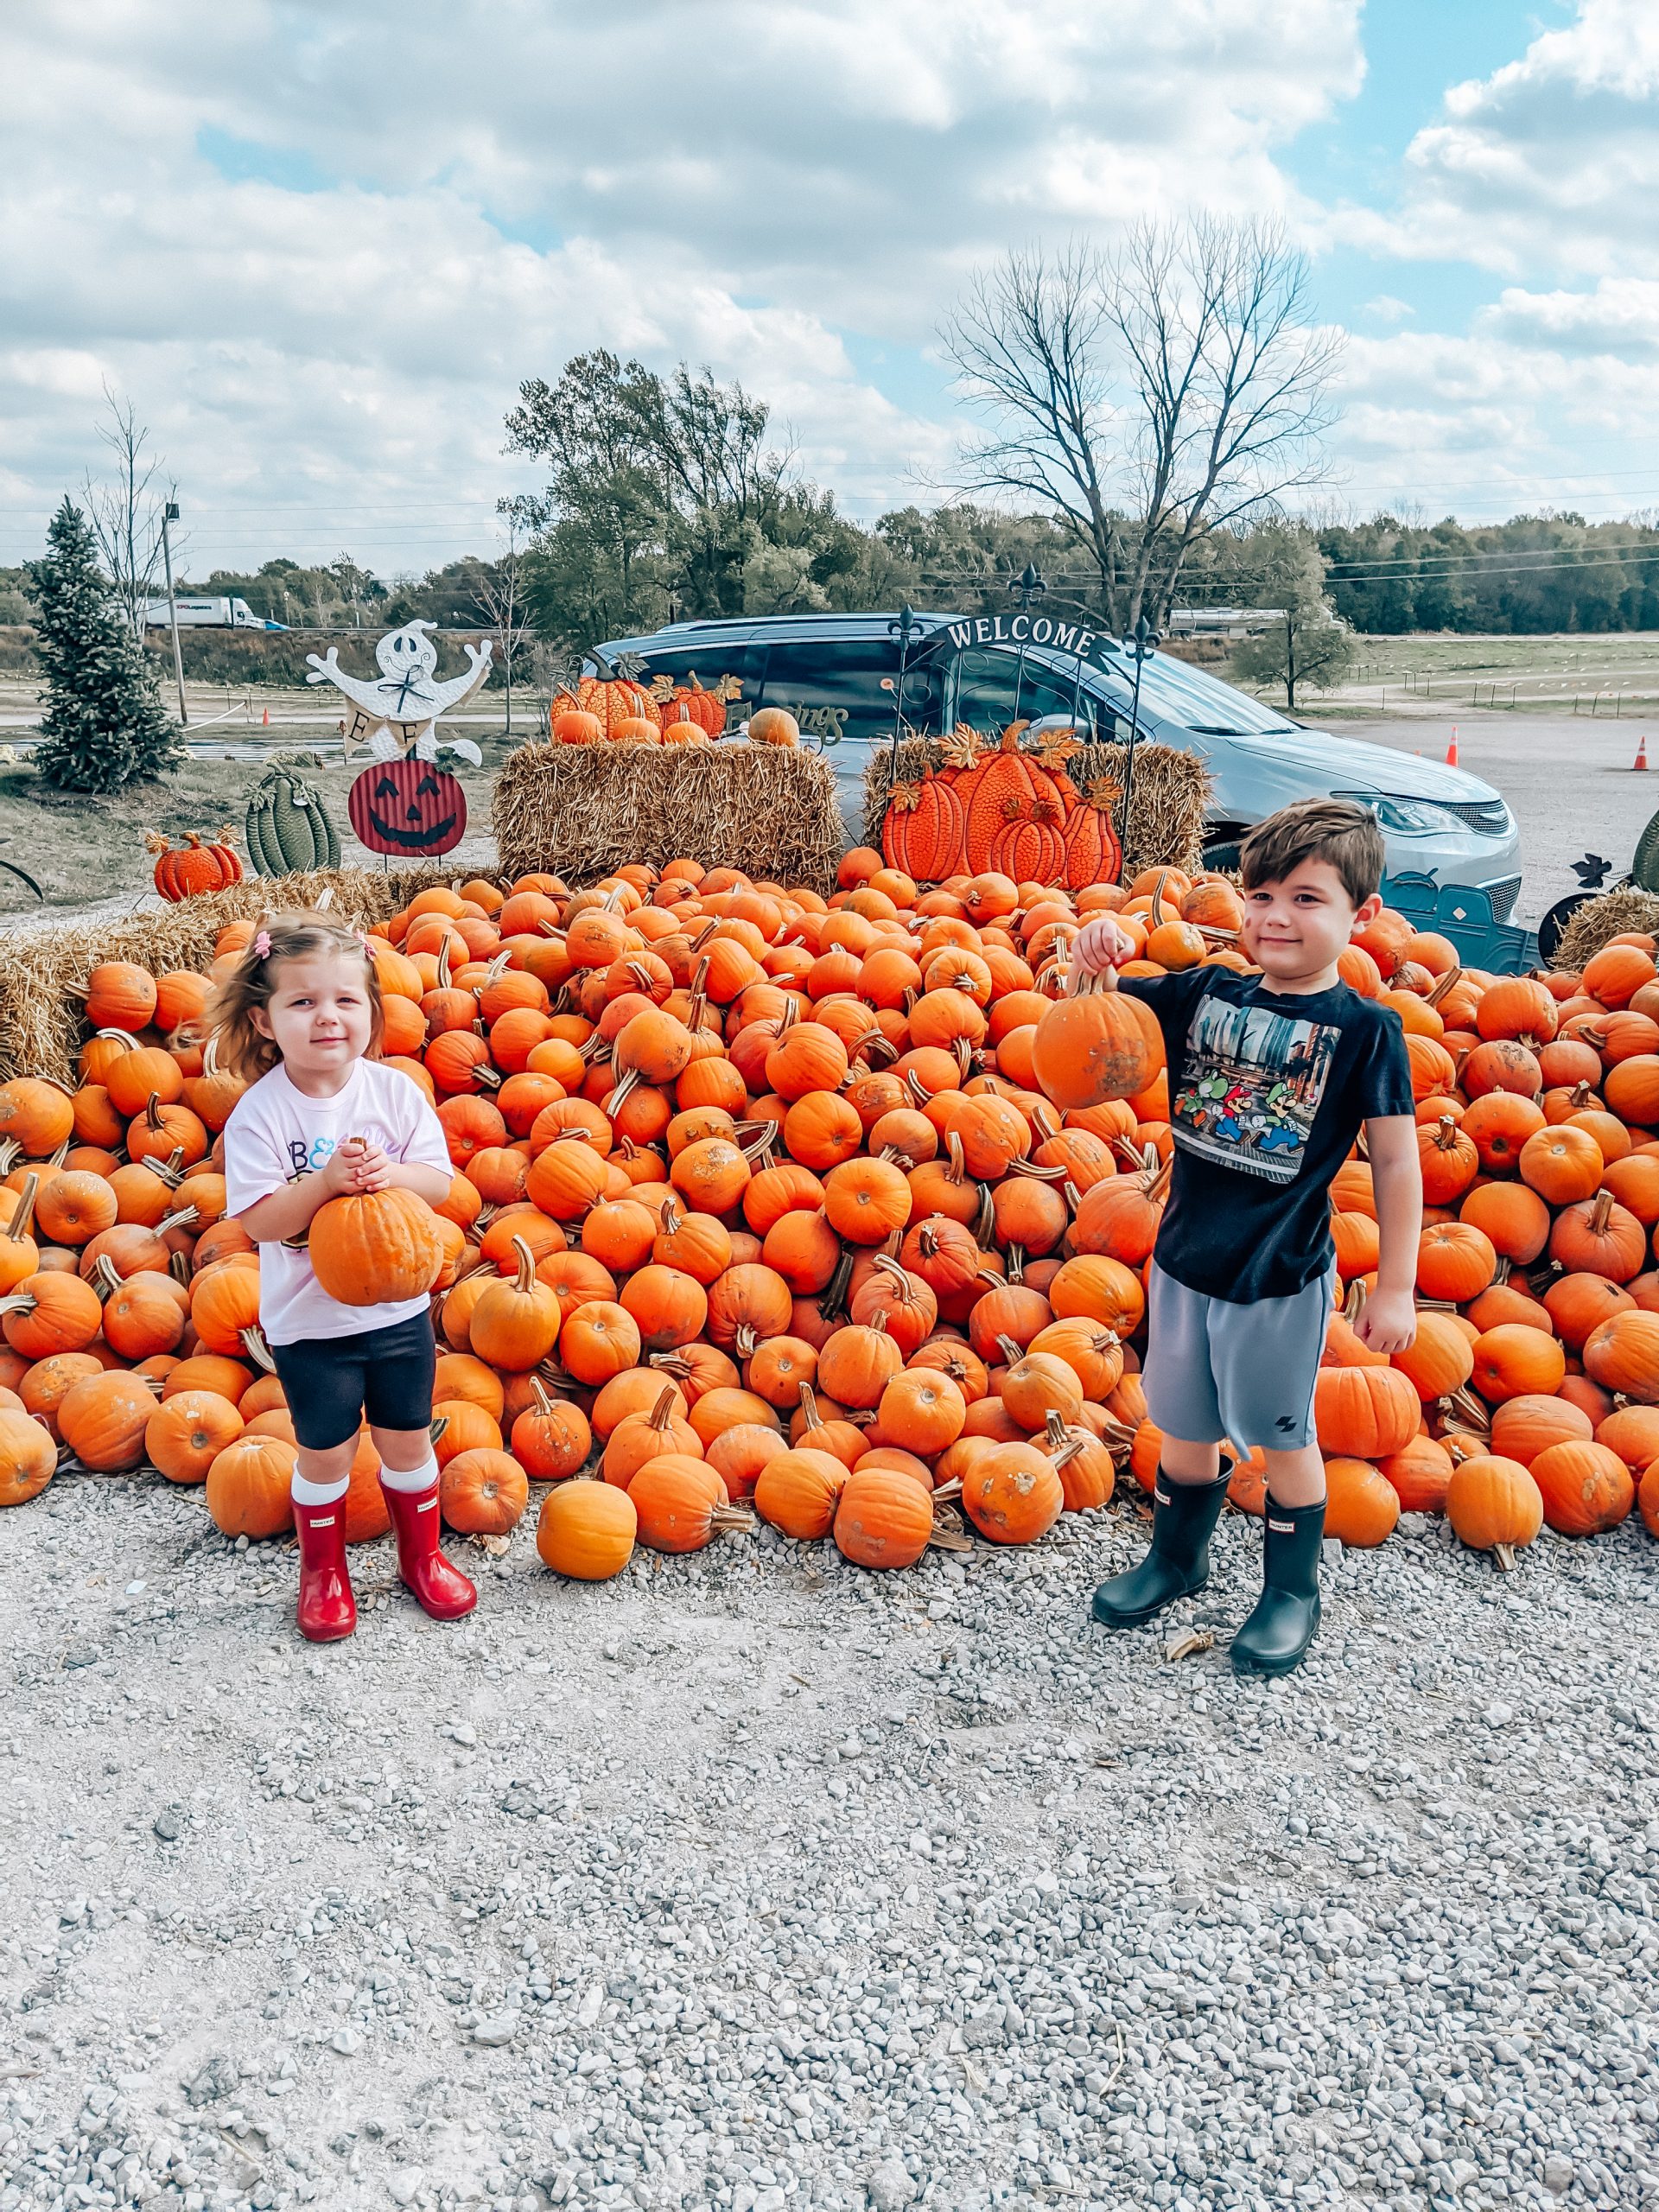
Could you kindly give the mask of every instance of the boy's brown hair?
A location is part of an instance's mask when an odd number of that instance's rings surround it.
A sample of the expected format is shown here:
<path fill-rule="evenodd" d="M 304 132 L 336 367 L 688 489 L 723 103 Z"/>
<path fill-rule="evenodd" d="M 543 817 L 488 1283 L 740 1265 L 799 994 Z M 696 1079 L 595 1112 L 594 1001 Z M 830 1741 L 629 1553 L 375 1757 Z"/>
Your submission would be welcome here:
<path fill-rule="evenodd" d="M 276 1044 L 255 1026 L 251 1010 L 266 1007 L 279 984 L 279 973 L 283 963 L 321 957 L 352 959 L 363 963 L 372 1016 L 369 1054 L 378 1056 L 384 1034 L 383 1003 L 375 965 L 363 933 L 330 915 L 316 911 L 300 910 L 266 915 L 256 925 L 252 938 L 212 995 L 200 1026 L 213 1042 L 217 1064 L 251 1084 L 279 1063 L 282 1056 Z"/>
<path fill-rule="evenodd" d="M 1331 798 L 1314 798 L 1292 804 L 1274 812 L 1249 832 L 1241 845 L 1240 868 L 1246 890 L 1284 880 L 1301 863 L 1313 859 L 1333 867 L 1356 909 L 1380 888 L 1387 856 L 1381 829 L 1373 811 L 1352 802 Z"/>

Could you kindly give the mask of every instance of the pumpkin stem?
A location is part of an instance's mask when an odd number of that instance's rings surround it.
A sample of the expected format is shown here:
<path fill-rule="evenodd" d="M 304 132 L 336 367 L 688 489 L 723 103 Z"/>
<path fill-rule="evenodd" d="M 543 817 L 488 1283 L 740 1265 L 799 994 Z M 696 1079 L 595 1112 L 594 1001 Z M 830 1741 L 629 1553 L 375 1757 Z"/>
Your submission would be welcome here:
<path fill-rule="evenodd" d="M 523 1297 L 531 1297 L 536 1287 L 536 1260 L 531 1248 L 526 1240 L 518 1236 L 510 1240 L 518 1262 L 515 1287 L 517 1294 Z"/>
<path fill-rule="evenodd" d="M 987 1184 L 980 1184 L 980 1205 L 975 1229 L 976 1242 L 982 1248 L 989 1249 L 995 1242 L 995 1217 L 990 1186 Z"/>
<path fill-rule="evenodd" d="M 1493 1547 L 1493 1555 L 1496 1567 L 1502 1572 L 1510 1572 L 1514 1569 L 1516 1559 L 1516 1548 L 1509 1543 L 1500 1543 Z"/>
<path fill-rule="evenodd" d="M 250 1358 L 266 1373 L 276 1373 L 276 1364 L 260 1328 L 257 1325 L 252 1325 L 239 1332 L 242 1343 Z"/>
<path fill-rule="evenodd" d="M 841 1257 L 819 1302 L 821 1314 L 827 1319 L 845 1319 L 846 1301 L 855 1263 L 855 1256 L 851 1250 L 843 1248 Z"/>
<path fill-rule="evenodd" d="M 39 1174 L 32 1169 L 27 1172 L 9 1222 L 1 1234 L 10 1240 L 21 1241 L 29 1234 L 35 1199 L 39 1187 Z"/>
<path fill-rule="evenodd" d="M 1589 1223 L 1590 1232 L 1596 1236 L 1602 1236 L 1606 1230 L 1614 1201 L 1612 1192 L 1604 1189 L 1598 1193 L 1593 1204 Z"/>
<path fill-rule="evenodd" d="M 677 1384 L 671 1382 L 665 1385 L 656 1402 L 648 1418 L 648 1425 L 659 1433 L 667 1434 L 673 1418 L 675 1402 L 680 1395 Z"/>
<path fill-rule="evenodd" d="M 110 1255 L 105 1253 L 99 1255 L 90 1280 L 92 1287 L 102 1302 L 121 1287 L 123 1279 Z"/>
<path fill-rule="evenodd" d="M 1018 1365 L 1025 1357 L 1022 1348 L 1013 1339 L 1005 1334 L 999 1334 L 995 1339 L 998 1348 L 1003 1352 L 1007 1363 L 1011 1367 Z"/>
<path fill-rule="evenodd" d="M 734 1347 L 741 1358 L 747 1360 L 753 1357 L 757 1346 L 757 1340 L 753 1328 L 747 1323 L 739 1325 L 734 1333 Z"/>
<path fill-rule="evenodd" d="M 728 1505 L 714 1507 L 710 1511 L 709 1523 L 711 1537 L 726 1532 L 752 1534 L 755 1532 L 756 1523 L 753 1516 L 737 1508 Z"/>

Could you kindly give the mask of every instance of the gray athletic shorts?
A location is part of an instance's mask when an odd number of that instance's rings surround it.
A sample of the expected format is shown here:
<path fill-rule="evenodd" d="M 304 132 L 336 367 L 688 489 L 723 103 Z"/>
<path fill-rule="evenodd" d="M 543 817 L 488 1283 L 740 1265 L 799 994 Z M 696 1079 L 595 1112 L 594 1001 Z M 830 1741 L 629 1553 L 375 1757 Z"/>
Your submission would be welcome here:
<path fill-rule="evenodd" d="M 1313 1441 L 1313 1399 L 1333 1299 L 1334 1278 L 1323 1275 L 1293 1296 L 1240 1304 L 1197 1293 L 1164 1274 L 1154 1262 L 1148 1274 L 1148 1349 L 1142 1382 L 1150 1418 L 1165 1433 L 1198 1443 L 1226 1438 L 1243 1449 L 1295 1450 Z"/>

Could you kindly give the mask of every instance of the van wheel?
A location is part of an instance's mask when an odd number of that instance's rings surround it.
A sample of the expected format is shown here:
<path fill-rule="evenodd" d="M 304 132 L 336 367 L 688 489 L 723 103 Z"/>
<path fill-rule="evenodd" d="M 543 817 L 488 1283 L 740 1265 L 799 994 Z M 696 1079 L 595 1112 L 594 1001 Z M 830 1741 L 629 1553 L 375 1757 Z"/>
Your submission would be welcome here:
<path fill-rule="evenodd" d="M 1237 874 L 1240 864 L 1241 840 L 1232 839 L 1206 846 L 1202 852 L 1205 868 Z"/>

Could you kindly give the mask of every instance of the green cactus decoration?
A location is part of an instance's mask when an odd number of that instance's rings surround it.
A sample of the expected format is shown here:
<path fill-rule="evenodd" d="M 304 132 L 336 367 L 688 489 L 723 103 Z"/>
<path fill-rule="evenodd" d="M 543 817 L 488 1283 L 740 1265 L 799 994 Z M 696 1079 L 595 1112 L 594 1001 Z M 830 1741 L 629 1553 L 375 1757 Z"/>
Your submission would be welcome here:
<path fill-rule="evenodd" d="M 268 876 L 338 868 L 340 850 L 338 832 L 324 810 L 320 791 L 295 772 L 302 767 L 322 767 L 321 759 L 313 753 L 275 754 L 250 791 L 245 819 L 245 846 L 254 872 Z"/>

